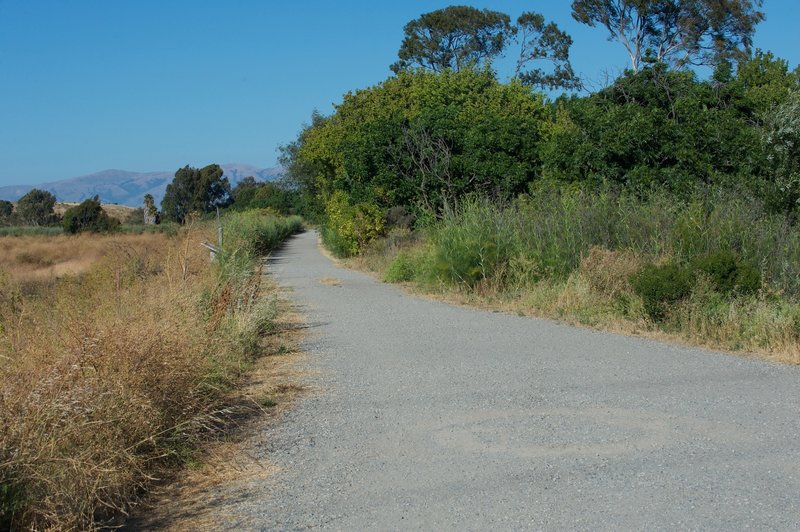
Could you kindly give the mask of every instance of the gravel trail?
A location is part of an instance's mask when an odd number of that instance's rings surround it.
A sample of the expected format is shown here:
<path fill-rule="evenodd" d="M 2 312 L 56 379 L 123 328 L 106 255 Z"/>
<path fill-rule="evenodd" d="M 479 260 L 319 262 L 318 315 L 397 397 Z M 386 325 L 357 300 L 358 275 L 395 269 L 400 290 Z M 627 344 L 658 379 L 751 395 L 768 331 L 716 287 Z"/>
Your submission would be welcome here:
<path fill-rule="evenodd" d="M 228 507 L 238 517 L 223 524 L 228 529 L 471 529 L 800 529 L 800 368 L 569 327 L 552 322 L 451 306 L 413 297 L 358 272 L 338 268 L 319 252 L 314 231 L 293 238 L 271 261 L 270 272 L 307 315 L 310 328 L 304 344 L 314 392 L 306 395 L 267 438 L 262 450 L 281 470 L 269 480 L 238 487 L 246 495 Z"/>

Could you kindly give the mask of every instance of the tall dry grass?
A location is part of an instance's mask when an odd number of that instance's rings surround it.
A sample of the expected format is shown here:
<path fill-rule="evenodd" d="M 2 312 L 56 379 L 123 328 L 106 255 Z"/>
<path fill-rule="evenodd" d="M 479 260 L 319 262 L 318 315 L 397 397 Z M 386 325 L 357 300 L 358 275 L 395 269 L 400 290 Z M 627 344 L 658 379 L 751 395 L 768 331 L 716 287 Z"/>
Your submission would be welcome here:
<path fill-rule="evenodd" d="M 171 238 L 160 235 L 60 238 L 56 240 L 24 241 L 14 248 L 11 271 L 0 277 L 0 528 L 85 530 L 107 524 L 124 515 L 149 482 L 190 459 L 198 443 L 224 426 L 228 411 L 223 400 L 226 390 L 237 382 L 259 350 L 259 337 L 268 332 L 276 314 L 274 299 L 261 291 L 258 261 L 249 253 L 235 265 L 212 264 L 199 242 L 213 237 L 210 227 L 196 225 Z M 85 257 L 82 273 L 39 284 L 32 290 L 25 282 L 25 255 L 60 263 L 78 251 Z M 72 252 L 64 254 L 63 246 L 70 245 Z"/>

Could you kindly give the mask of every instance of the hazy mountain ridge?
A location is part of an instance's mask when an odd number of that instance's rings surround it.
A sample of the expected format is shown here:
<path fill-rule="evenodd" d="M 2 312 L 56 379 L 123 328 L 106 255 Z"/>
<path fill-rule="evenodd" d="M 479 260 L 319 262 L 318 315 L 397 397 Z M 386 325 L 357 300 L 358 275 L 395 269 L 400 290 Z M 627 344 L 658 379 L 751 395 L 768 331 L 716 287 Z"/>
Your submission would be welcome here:
<path fill-rule="evenodd" d="M 59 202 L 79 202 L 98 194 L 102 203 L 115 203 L 136 207 L 141 206 L 145 194 L 152 194 L 159 205 L 166 188 L 173 178 L 176 171 L 136 172 L 112 169 L 94 173 L 36 185 L 21 185 L 0 187 L 0 200 L 16 201 L 33 188 L 47 190 L 55 195 Z M 239 163 L 220 164 L 233 187 L 246 176 L 252 176 L 261 181 L 273 181 L 280 178 L 283 170 L 280 166 L 260 169 L 251 165 Z"/>

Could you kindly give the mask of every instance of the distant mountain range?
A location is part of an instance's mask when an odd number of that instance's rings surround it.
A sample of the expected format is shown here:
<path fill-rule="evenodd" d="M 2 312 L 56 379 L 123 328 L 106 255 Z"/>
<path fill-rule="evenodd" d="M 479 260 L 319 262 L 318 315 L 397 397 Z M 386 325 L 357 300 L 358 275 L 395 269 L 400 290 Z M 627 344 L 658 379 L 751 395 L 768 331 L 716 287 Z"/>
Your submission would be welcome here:
<path fill-rule="evenodd" d="M 54 194 L 59 202 L 80 202 L 98 194 L 102 203 L 114 203 L 136 207 L 141 206 L 145 193 L 153 195 L 158 205 L 163 197 L 166 187 L 174 177 L 175 171 L 135 172 L 111 169 L 91 174 L 35 185 L 25 185 L 0 187 L 0 199 L 14 202 L 34 188 L 46 190 Z M 232 187 L 245 177 L 252 176 L 260 181 L 274 181 L 281 177 L 283 169 L 278 167 L 260 169 L 251 165 L 235 163 L 221 165 Z"/>

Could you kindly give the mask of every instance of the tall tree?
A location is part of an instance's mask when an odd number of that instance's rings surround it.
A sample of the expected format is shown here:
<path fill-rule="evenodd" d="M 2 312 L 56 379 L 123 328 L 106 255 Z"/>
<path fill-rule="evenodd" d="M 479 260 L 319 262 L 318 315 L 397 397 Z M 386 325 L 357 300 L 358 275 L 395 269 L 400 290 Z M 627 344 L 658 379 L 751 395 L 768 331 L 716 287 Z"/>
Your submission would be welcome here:
<path fill-rule="evenodd" d="M 19 200 L 17 206 L 17 217 L 22 224 L 36 226 L 52 224 L 55 220 L 54 207 L 56 200 L 55 196 L 47 191 L 34 188 Z"/>
<path fill-rule="evenodd" d="M 222 168 L 216 164 L 212 164 L 200 169 L 186 166 L 177 171 L 172 183 L 168 185 L 161 204 L 163 214 L 169 219 L 180 223 L 184 222 L 187 215 L 194 211 L 201 213 L 211 212 L 217 207 L 227 206 L 231 201 L 230 197 L 231 189 L 228 179 L 224 177 Z"/>
<path fill-rule="evenodd" d="M 624 46 L 630 58 L 632 71 L 639 72 L 643 61 L 651 59 L 679 68 L 688 65 L 713 65 L 725 60 L 736 60 L 749 54 L 754 28 L 765 17 L 759 10 L 763 0 L 572 0 L 572 15 L 577 21 L 592 26 L 601 25 L 609 31 L 609 39 L 618 41 Z"/>
<path fill-rule="evenodd" d="M 158 211 L 155 205 L 154 197 L 149 193 L 144 196 L 143 220 L 144 224 L 148 225 L 159 224 L 159 216 Z"/>
<path fill-rule="evenodd" d="M 546 24 L 543 15 L 532 12 L 526 12 L 519 16 L 514 30 L 520 45 L 520 50 L 514 77 L 520 79 L 525 85 L 545 87 L 552 89 L 562 87 L 566 89 L 580 89 L 582 84 L 574 72 L 569 61 L 569 50 L 572 44 L 572 38 L 552 22 Z M 541 68 L 524 70 L 529 63 L 545 59 L 553 64 L 554 68 L 553 72 L 547 73 Z"/>
<path fill-rule="evenodd" d="M 445 8 L 423 14 L 418 18 L 409 22 L 404 28 L 405 36 L 398 54 L 400 60 L 390 67 L 395 73 L 419 67 L 437 72 L 447 69 L 458 70 L 465 68 L 490 64 L 503 50 L 512 30 L 509 16 L 500 12 L 466 6 L 450 6 Z"/>

